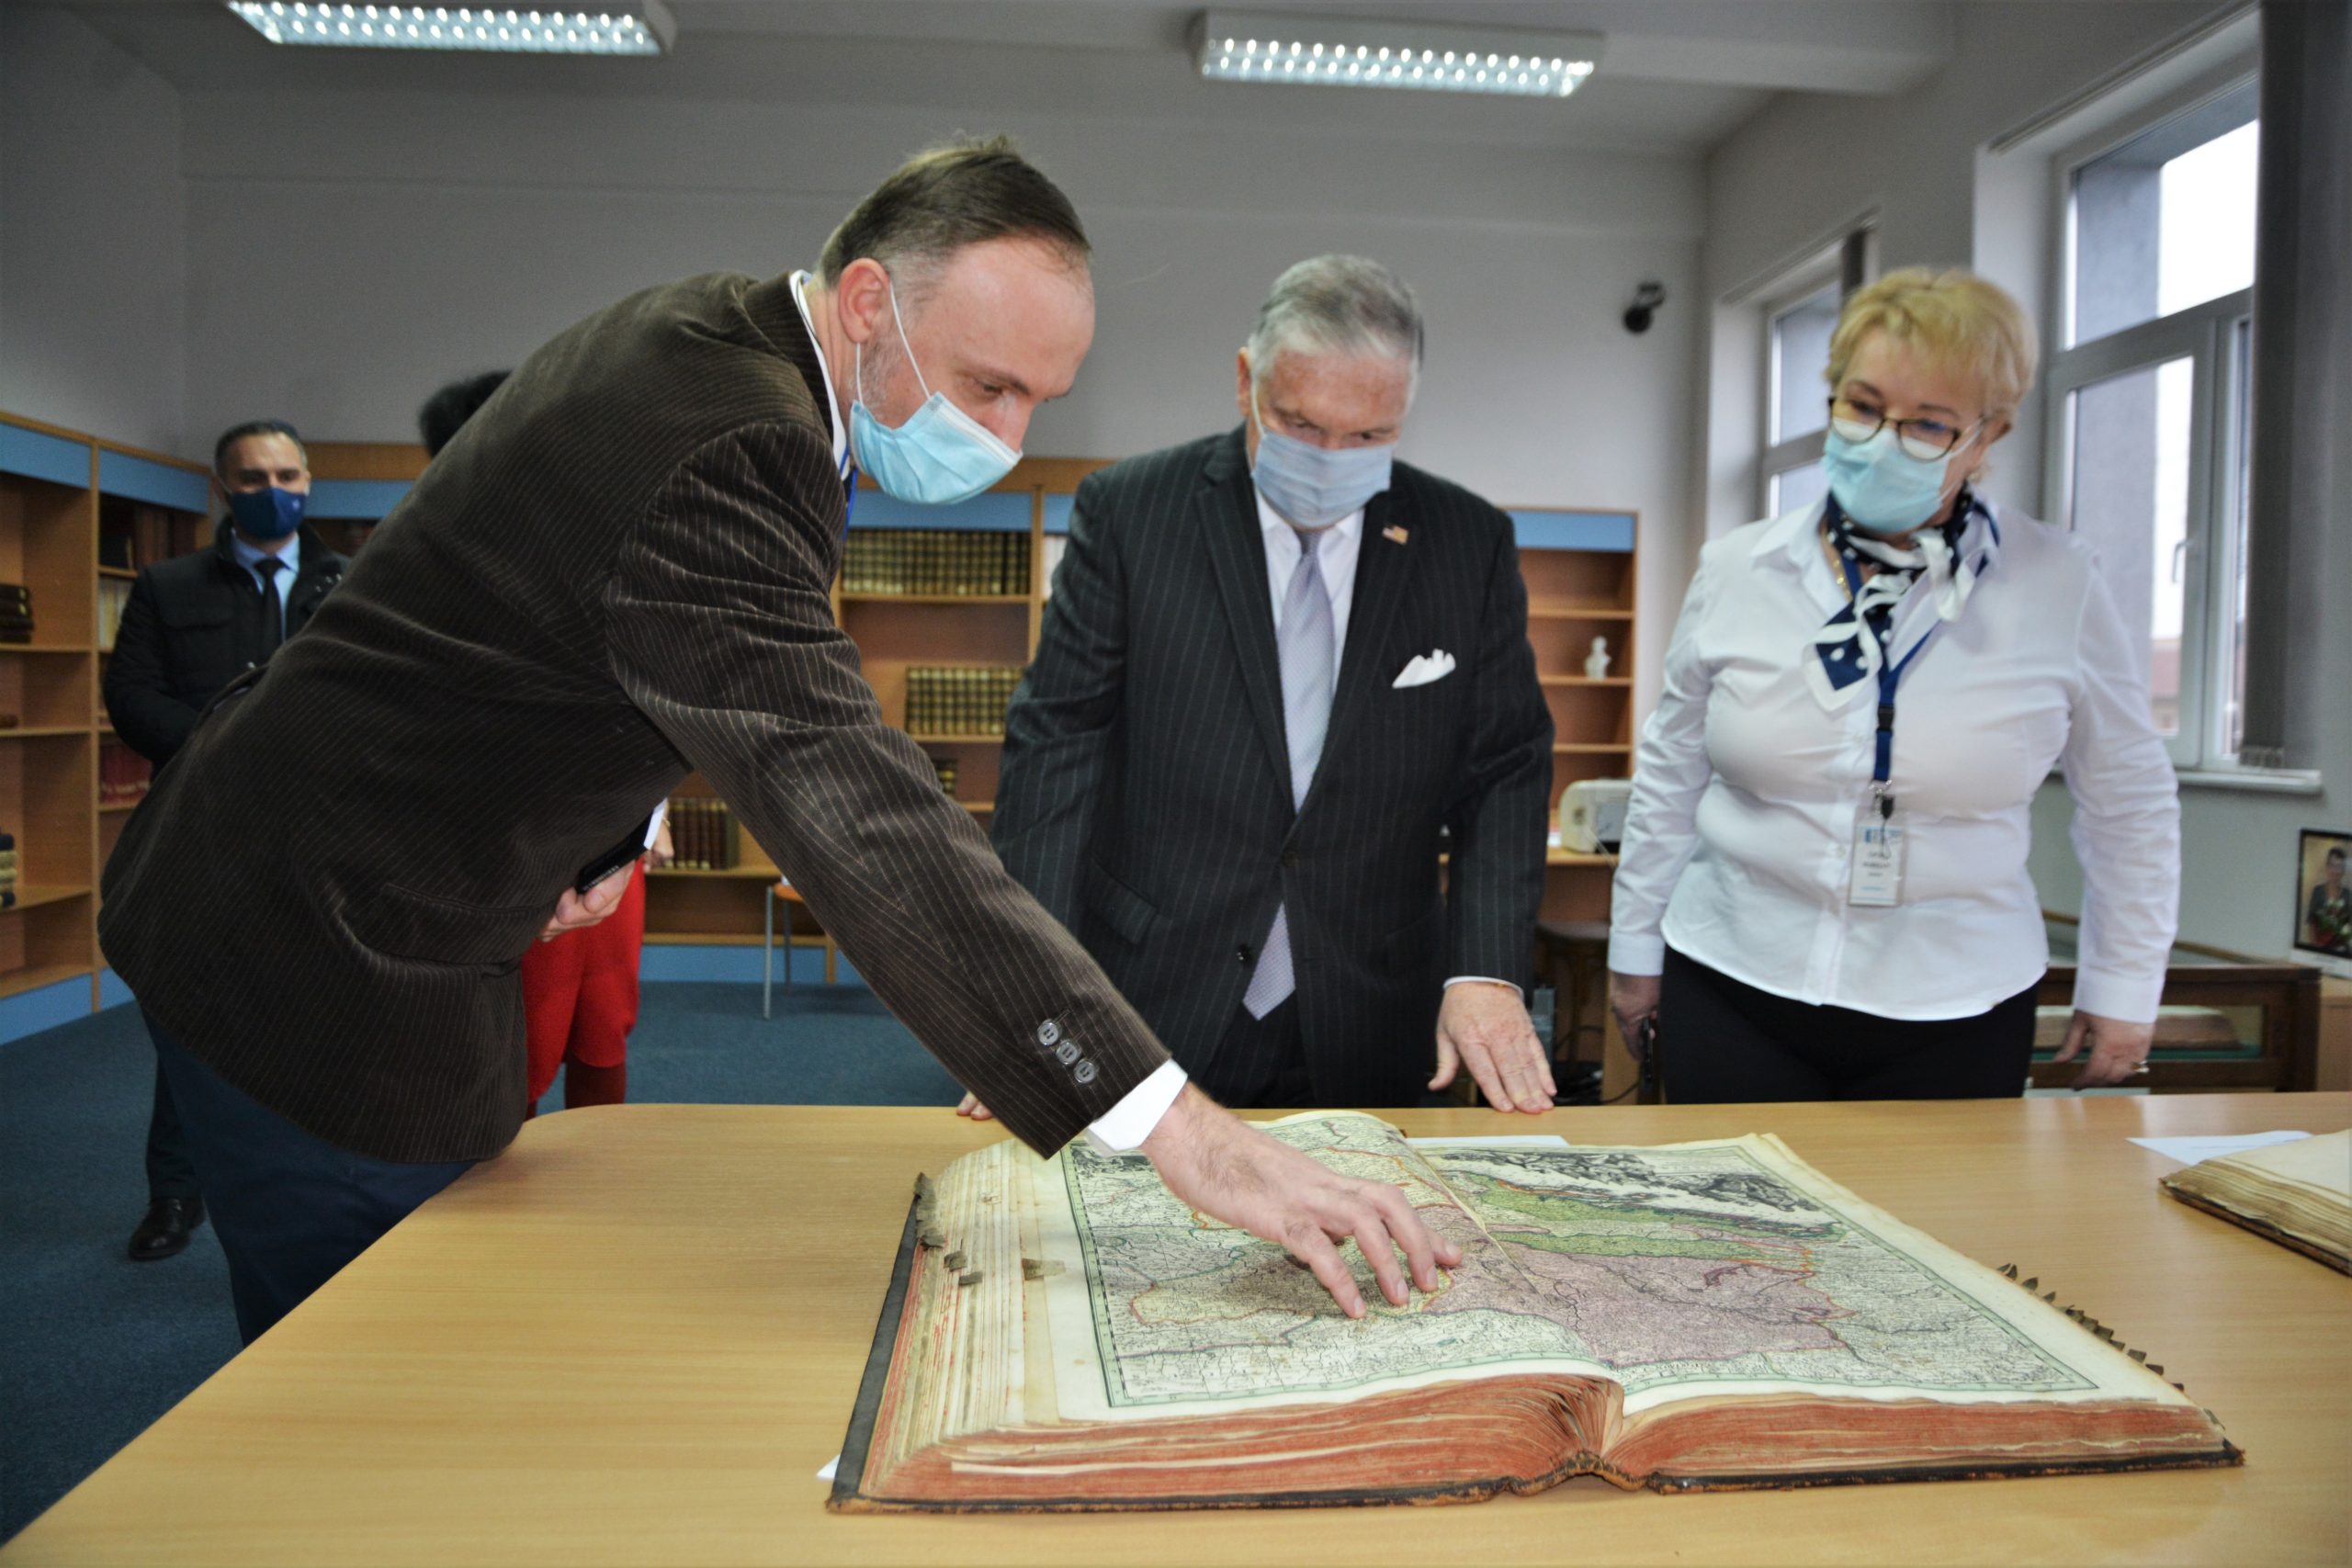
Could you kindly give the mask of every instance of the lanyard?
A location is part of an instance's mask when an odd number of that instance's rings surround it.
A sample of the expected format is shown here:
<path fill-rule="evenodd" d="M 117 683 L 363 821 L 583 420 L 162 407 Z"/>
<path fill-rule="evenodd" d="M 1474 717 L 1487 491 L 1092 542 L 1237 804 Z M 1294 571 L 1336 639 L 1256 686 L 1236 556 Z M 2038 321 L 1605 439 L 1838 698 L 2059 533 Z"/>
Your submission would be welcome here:
<path fill-rule="evenodd" d="M 1932 638 L 1937 626 L 1933 626 L 1900 661 L 1890 662 L 1888 656 L 1894 618 L 1890 611 L 1888 637 L 1880 639 L 1882 663 L 1878 676 L 1879 696 L 1873 771 L 1874 792 L 1882 819 L 1891 818 L 1895 802 L 1889 788 L 1896 694 L 1901 678 Z M 1859 567 L 1849 558 L 1840 562 L 1849 592 L 1857 605 L 1856 617 L 1861 634 L 1876 637 L 1880 636 L 1860 614 L 1859 596 L 1863 581 Z"/>

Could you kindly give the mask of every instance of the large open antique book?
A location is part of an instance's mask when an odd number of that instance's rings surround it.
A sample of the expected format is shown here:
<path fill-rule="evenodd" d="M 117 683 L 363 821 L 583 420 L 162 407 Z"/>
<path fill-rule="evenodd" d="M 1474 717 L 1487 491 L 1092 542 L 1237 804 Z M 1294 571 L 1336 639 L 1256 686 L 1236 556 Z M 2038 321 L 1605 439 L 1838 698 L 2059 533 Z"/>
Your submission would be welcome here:
<path fill-rule="evenodd" d="M 1283 1250 L 1184 1208 L 1140 1156 L 1103 1156 L 1079 1144 L 1045 1162 L 1010 1140 L 957 1160 L 918 1191 L 830 1503 L 835 1509 L 1077 1509 L 1459 1500 L 1539 1490 L 1581 1473 L 1665 1490 L 2214 1465 L 2240 1460 L 2212 1416 L 2137 1359 L 2043 1298 L 1940 1246 L 1829 1181 L 1770 1136 L 1653 1147 L 1412 1146 L 1388 1124 L 1361 1114 L 1313 1113 L 1269 1124 L 1275 1134 L 1348 1174 L 1400 1182 L 1426 1220 L 1464 1251 L 1442 1289 L 1390 1309 L 1357 1258 L 1371 1314 L 1351 1322 Z"/>
<path fill-rule="evenodd" d="M 2203 1161 L 2163 1178 L 2161 1185 L 2176 1198 L 2329 1264 L 2341 1271 L 2352 1273 L 2352 1132 L 2338 1132 Z"/>

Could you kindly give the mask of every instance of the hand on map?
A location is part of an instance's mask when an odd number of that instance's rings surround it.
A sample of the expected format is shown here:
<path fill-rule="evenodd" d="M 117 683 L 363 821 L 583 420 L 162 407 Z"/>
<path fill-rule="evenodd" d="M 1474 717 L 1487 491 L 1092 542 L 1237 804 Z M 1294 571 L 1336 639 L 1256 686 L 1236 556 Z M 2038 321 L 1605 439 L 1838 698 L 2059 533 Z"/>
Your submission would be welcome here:
<path fill-rule="evenodd" d="M 1412 1282 L 1426 1292 L 1440 1288 L 1439 1268 L 1461 1263 L 1461 1248 L 1429 1231 L 1398 1186 L 1347 1178 L 1238 1119 L 1188 1084 L 1141 1147 L 1171 1193 L 1195 1210 L 1283 1247 L 1306 1267 L 1351 1319 L 1364 1315 L 1364 1298 L 1337 1244 L 1352 1235 L 1391 1304 L 1405 1305 L 1408 1282 L 1396 1253 L 1404 1250 Z"/>
<path fill-rule="evenodd" d="M 2153 1038 L 2154 1023 L 2134 1023 L 2078 1010 L 2075 1010 L 2063 1043 L 2052 1059 L 2059 1064 L 2073 1061 L 2088 1044 L 2089 1055 L 2072 1087 L 2078 1089 L 2126 1084 L 2143 1070 Z"/>
<path fill-rule="evenodd" d="M 986 1105 L 978 1100 L 976 1095 L 967 1091 L 956 1107 L 956 1114 L 978 1122 L 993 1121 L 993 1114 Z"/>
<path fill-rule="evenodd" d="M 1437 1023 L 1437 1070 L 1427 1089 L 1440 1091 L 1453 1081 L 1458 1068 L 1466 1068 L 1493 1109 L 1504 1111 L 1539 1112 L 1553 1109 L 1556 1089 L 1547 1052 L 1535 1034 L 1517 987 L 1497 983 L 1470 981 L 1447 986 Z"/>

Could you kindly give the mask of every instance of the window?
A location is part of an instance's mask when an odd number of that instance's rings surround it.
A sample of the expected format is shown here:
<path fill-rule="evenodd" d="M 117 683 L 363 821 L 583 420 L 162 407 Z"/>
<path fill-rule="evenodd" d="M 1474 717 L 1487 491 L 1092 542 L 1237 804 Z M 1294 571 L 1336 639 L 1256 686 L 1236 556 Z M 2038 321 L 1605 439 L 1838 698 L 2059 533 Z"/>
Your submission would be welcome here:
<path fill-rule="evenodd" d="M 2091 541 L 2128 627 L 2145 648 L 2154 717 L 2179 767 L 2232 766 L 2238 751 L 2243 696 L 2244 565 L 2257 126 L 2255 85 L 2250 81 L 2143 128 L 2121 143 L 2060 163 L 2064 243 L 2058 339 L 2048 377 L 2051 515 Z"/>
<path fill-rule="evenodd" d="M 1829 344 L 1846 296 L 1866 280 L 1871 233 L 1860 229 L 1826 253 L 1818 254 L 1781 281 L 1763 307 L 1765 384 L 1758 479 L 1762 515 L 1773 515 L 1818 502 L 1827 492 L 1820 464 L 1827 419 Z"/>

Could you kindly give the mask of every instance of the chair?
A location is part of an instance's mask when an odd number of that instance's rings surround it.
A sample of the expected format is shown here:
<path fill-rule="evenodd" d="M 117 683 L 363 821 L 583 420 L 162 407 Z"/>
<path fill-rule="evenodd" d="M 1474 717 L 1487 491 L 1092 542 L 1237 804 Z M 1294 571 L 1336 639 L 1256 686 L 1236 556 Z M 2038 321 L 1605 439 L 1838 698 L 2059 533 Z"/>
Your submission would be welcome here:
<path fill-rule="evenodd" d="M 772 999 L 777 902 L 781 900 L 786 904 L 785 983 L 787 989 L 792 987 L 791 919 L 788 908 L 795 906 L 805 908 L 805 900 L 788 882 L 781 878 L 765 889 L 763 958 L 763 1019 L 772 1018 Z"/>

